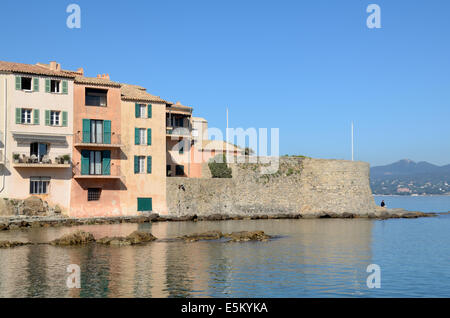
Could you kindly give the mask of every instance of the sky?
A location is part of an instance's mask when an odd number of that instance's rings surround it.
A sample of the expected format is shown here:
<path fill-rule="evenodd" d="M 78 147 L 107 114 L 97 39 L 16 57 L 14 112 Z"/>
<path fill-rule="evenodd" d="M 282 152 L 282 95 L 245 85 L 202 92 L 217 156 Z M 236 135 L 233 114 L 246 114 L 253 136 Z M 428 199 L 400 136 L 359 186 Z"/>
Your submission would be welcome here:
<path fill-rule="evenodd" d="M 314 0 L 277 1 L 251 0 L 178 0 L 150 1 L 60 0 L 20 1 L 2 0 L 0 6 L 0 60 L 33 64 L 39 62 L 58 61 L 65 70 L 83 67 L 88 77 L 107 72 L 114 81 L 136 84 L 146 87 L 148 92 L 170 101 L 194 107 L 194 116 L 206 118 L 210 126 L 225 130 L 227 106 L 229 110 L 229 126 L 235 128 L 279 128 L 279 154 L 302 155 L 319 158 L 351 159 L 351 121 L 355 124 L 355 160 L 368 161 L 372 166 L 388 164 L 405 158 L 442 165 L 450 163 L 450 20 L 448 16 L 450 0 L 412 0 L 408 1 Z M 369 15 L 365 9 L 373 2 L 381 7 L 381 29 L 369 29 L 365 23 Z M 81 29 L 67 28 L 67 5 L 77 3 L 81 9 Z"/>

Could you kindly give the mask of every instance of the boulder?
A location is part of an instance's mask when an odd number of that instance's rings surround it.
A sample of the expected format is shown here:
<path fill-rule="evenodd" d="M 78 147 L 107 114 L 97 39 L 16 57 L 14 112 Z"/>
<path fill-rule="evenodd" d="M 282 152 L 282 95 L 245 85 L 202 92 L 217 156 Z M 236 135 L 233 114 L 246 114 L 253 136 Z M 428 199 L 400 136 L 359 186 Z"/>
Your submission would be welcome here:
<path fill-rule="evenodd" d="M 15 214 L 14 212 L 14 208 L 10 201 L 5 199 L 0 199 L 0 216 L 11 216 Z"/>
<path fill-rule="evenodd" d="M 98 244 L 109 245 L 123 246 L 130 245 L 134 245 L 153 241 L 157 239 L 157 238 L 152 235 L 151 233 L 139 231 L 135 231 L 126 237 L 105 237 L 96 241 Z"/>
<path fill-rule="evenodd" d="M 0 241 L 0 248 L 10 248 L 26 245 L 32 244 L 28 242 L 27 243 L 23 242 L 11 241 Z"/>
<path fill-rule="evenodd" d="M 93 234 L 80 230 L 79 231 L 69 234 L 67 234 L 58 239 L 56 239 L 50 242 L 51 245 L 66 246 L 78 245 L 82 245 L 90 243 L 95 242 L 95 238 L 94 238 Z"/>
<path fill-rule="evenodd" d="M 230 238 L 231 243 L 232 242 L 237 242 L 256 241 L 266 241 L 272 237 L 266 234 L 262 231 L 242 231 L 240 232 L 234 232 L 230 234 L 225 234 L 225 237 Z"/>
<path fill-rule="evenodd" d="M 200 233 L 196 233 L 189 235 L 178 237 L 186 242 L 195 242 L 201 240 L 215 240 L 219 239 L 223 237 L 223 233 L 219 231 L 207 231 L 209 232 Z"/>
<path fill-rule="evenodd" d="M 45 206 L 44 201 L 40 198 L 39 197 L 31 196 L 23 201 L 23 205 L 22 212 L 24 215 L 31 216 L 46 214 L 47 210 Z"/>
<path fill-rule="evenodd" d="M 4 230 L 8 230 L 9 228 L 9 224 L 4 223 L 0 223 L 0 231 Z"/>

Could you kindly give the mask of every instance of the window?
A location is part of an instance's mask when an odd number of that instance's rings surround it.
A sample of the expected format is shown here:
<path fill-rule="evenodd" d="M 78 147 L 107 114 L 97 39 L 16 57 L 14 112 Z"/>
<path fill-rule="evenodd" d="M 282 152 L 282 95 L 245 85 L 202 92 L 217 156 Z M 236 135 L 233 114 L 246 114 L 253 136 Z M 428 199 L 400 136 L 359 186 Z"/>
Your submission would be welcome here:
<path fill-rule="evenodd" d="M 99 188 L 88 188 L 88 201 L 98 201 L 100 198 L 101 193 L 101 189 Z"/>
<path fill-rule="evenodd" d="M 90 151 L 90 155 L 89 160 L 90 164 L 89 165 L 89 174 L 92 175 L 101 175 L 102 173 L 102 151 Z"/>
<path fill-rule="evenodd" d="M 138 156 L 138 173 L 145 173 L 145 156 Z"/>
<path fill-rule="evenodd" d="M 50 114 L 50 125 L 53 126 L 59 126 L 60 124 L 60 111 L 51 111 Z"/>
<path fill-rule="evenodd" d="M 144 104 L 140 104 L 139 106 L 140 118 L 145 118 L 147 117 L 146 112 L 146 105 Z"/>
<path fill-rule="evenodd" d="M 48 154 L 48 144 L 43 143 L 39 143 L 35 142 L 30 144 L 30 156 L 34 156 L 33 155 L 37 157 L 39 162 L 41 162 L 44 156 Z"/>
<path fill-rule="evenodd" d="M 176 175 L 184 175 L 184 166 L 182 165 L 176 165 Z"/>
<path fill-rule="evenodd" d="M 86 88 L 85 93 L 85 102 L 87 106 L 103 106 L 103 107 L 107 106 L 107 90 L 98 89 Z"/>
<path fill-rule="evenodd" d="M 140 128 L 139 131 L 139 139 L 140 145 L 145 145 L 146 143 L 145 137 L 146 133 L 146 129 L 144 128 Z"/>
<path fill-rule="evenodd" d="M 50 91 L 53 93 L 60 93 L 60 87 L 61 81 L 57 80 L 51 80 Z"/>
<path fill-rule="evenodd" d="M 21 112 L 21 123 L 24 124 L 31 124 L 31 116 L 32 110 L 30 109 L 22 109 Z"/>
<path fill-rule="evenodd" d="M 48 177 L 32 177 L 34 178 L 30 178 L 30 194 L 47 194 L 49 189 L 50 178 Z"/>
<path fill-rule="evenodd" d="M 28 77 L 21 77 L 21 88 L 22 90 L 26 90 L 31 91 L 32 89 L 32 78 Z"/>
<path fill-rule="evenodd" d="M 103 142 L 103 121 L 101 120 L 90 120 L 90 125 L 91 125 L 90 129 L 91 137 L 90 142 L 93 143 L 102 144 Z"/>

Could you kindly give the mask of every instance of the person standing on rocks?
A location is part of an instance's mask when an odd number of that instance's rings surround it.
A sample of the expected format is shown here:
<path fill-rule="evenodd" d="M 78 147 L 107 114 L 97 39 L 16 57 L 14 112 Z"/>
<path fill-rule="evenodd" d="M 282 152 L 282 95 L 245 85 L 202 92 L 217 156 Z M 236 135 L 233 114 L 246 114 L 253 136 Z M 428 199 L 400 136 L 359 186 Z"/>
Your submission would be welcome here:
<path fill-rule="evenodd" d="M 385 200 L 382 200 L 381 204 L 382 205 L 380 206 L 384 208 L 386 205 L 384 201 Z"/>

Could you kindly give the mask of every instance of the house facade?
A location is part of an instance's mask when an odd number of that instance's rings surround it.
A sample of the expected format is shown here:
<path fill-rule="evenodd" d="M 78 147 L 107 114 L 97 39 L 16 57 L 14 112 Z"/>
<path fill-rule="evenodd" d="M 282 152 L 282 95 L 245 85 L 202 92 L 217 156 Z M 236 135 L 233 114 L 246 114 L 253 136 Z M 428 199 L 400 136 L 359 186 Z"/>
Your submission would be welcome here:
<path fill-rule="evenodd" d="M 62 71 L 59 64 L 53 62 L 47 67 L 17 63 L 0 62 L 0 103 L 1 123 L 0 128 L 2 140 L 0 144 L 0 154 L 2 158 L 0 166 L 0 197 L 9 198 L 25 199 L 31 195 L 38 196 L 53 205 L 58 205 L 62 211 L 68 211 L 70 204 L 70 198 L 71 170 L 71 161 L 73 122 L 73 103 L 74 75 Z"/>
<path fill-rule="evenodd" d="M 108 76 L 100 76 L 93 78 L 77 76 L 74 81 L 73 152 L 73 175 L 70 195 L 71 199 L 70 216 L 75 217 L 110 216 L 117 216 L 122 215 L 121 202 L 121 191 L 127 191 L 121 168 L 121 161 L 127 159 L 123 155 L 121 132 L 121 96 L 120 83 L 110 81 Z"/>
<path fill-rule="evenodd" d="M 146 92 L 145 88 L 133 85 L 122 84 L 121 90 L 122 94 L 121 122 L 122 128 L 122 138 L 124 157 L 128 159 L 123 161 L 121 166 L 123 175 L 126 180 L 126 191 L 121 191 L 121 199 L 122 211 L 127 214 L 134 214 L 142 212 L 155 212 L 161 214 L 167 214 L 166 199 L 166 177 L 165 173 L 166 159 L 166 133 L 165 128 L 166 106 L 167 102 Z"/>

